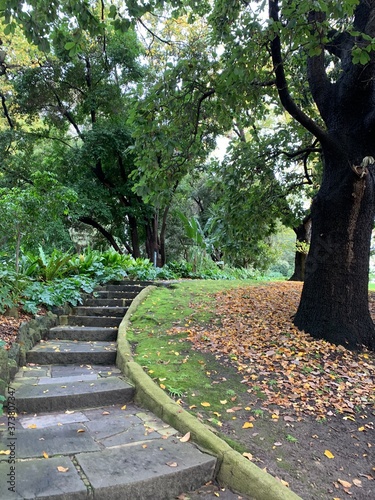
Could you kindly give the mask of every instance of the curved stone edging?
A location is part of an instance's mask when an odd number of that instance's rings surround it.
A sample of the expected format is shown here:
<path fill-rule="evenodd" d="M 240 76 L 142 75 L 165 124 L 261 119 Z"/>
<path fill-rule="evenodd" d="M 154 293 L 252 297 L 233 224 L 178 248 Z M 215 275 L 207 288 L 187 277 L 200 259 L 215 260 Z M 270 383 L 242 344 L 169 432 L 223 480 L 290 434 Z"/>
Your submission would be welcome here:
<path fill-rule="evenodd" d="M 192 441 L 204 450 L 217 457 L 218 461 L 218 467 L 217 478 L 220 483 L 228 487 L 237 493 L 246 495 L 258 500 L 301 500 L 301 498 L 269 474 L 265 472 L 237 452 L 200 422 L 192 415 L 183 409 L 160 388 L 154 382 L 144 371 L 140 365 L 133 360 L 130 346 L 127 340 L 126 332 L 130 324 L 130 318 L 137 308 L 157 287 L 149 286 L 140 292 L 138 296 L 134 299 L 119 327 L 118 334 L 118 346 L 116 364 L 135 386 L 135 400 L 154 413 L 160 418 L 183 434 L 190 432 Z"/>

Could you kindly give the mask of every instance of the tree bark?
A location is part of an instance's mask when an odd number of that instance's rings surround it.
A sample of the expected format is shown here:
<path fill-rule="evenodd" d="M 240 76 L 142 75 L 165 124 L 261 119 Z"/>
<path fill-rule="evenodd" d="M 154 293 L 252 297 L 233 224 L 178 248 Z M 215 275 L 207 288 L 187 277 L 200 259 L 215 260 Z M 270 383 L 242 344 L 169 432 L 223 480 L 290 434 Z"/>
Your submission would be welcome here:
<path fill-rule="evenodd" d="M 298 245 L 303 244 L 309 245 L 311 240 L 311 217 L 309 214 L 298 227 L 293 228 L 296 234 L 296 243 L 295 262 L 294 271 L 293 275 L 289 279 L 289 281 L 304 281 L 305 277 L 305 270 L 306 264 L 307 252 L 303 251 L 304 249 L 299 250 Z"/>
<path fill-rule="evenodd" d="M 353 349 L 369 348 L 375 350 L 375 328 L 369 312 L 368 301 L 368 282 L 370 247 L 375 211 L 375 159 L 375 87 L 374 83 L 375 67 L 375 53 L 371 50 L 367 64 L 353 64 L 352 50 L 357 42 L 363 46 L 368 42 L 347 32 L 333 38 L 325 45 L 321 42 L 321 54 L 307 58 L 307 76 L 311 93 L 324 123 L 324 128 L 309 118 L 296 104 L 289 92 L 287 80 L 285 76 L 280 37 L 276 35 L 271 42 L 271 51 L 279 97 L 284 108 L 302 125 L 319 140 L 322 147 L 323 177 L 320 189 L 313 202 L 311 211 L 312 223 L 311 245 L 306 264 L 306 275 L 300 303 L 294 319 L 295 325 L 313 336 Z M 375 1 L 361 0 L 355 10 L 353 28 L 372 37 L 375 35 Z M 341 69 L 335 82 L 327 75 L 325 51 L 333 54 L 340 59 Z M 310 11 L 308 18 L 312 34 L 318 34 L 325 20 L 325 13 Z M 269 0 L 270 18 L 279 23 L 279 0 Z"/>
<path fill-rule="evenodd" d="M 369 349 L 375 349 L 375 329 L 368 309 L 368 279 L 371 236 L 375 212 L 373 165 L 364 177 L 360 178 L 350 169 L 335 190 L 327 189 L 332 177 L 328 175 L 312 205 L 312 232 L 311 245 L 306 264 L 306 276 L 300 303 L 294 322 L 296 326 L 317 338 L 321 338 L 336 344 L 341 344 L 350 349 L 359 349 L 366 345 Z"/>

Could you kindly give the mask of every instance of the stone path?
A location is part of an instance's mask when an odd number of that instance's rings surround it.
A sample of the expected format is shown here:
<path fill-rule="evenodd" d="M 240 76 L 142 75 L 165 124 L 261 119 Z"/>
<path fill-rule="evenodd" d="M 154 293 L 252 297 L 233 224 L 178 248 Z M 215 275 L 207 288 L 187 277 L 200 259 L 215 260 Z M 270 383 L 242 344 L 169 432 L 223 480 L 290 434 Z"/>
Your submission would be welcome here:
<path fill-rule="evenodd" d="M 47 338 L 27 353 L 27 366 L 21 368 L 11 386 L 10 393 L 15 399 L 17 417 L 12 420 L 12 409 L 8 407 L 8 411 L 0 420 L 0 496 L 1 500 L 26 499 L 100 499 L 163 500 L 179 496 L 187 498 L 241 498 L 229 492 L 208 491 L 204 485 L 214 479 L 216 459 L 198 449 L 194 444 L 181 442 L 176 430 L 166 424 L 152 413 L 135 405 L 133 401 L 134 390 L 115 365 L 117 329 L 131 301 L 143 286 L 122 283 L 108 286 L 98 292 L 96 298 L 88 298 L 83 306 L 74 308 L 71 314 L 60 317 L 60 325 L 50 330 Z M 185 491 L 199 490 L 189 496 Z"/>

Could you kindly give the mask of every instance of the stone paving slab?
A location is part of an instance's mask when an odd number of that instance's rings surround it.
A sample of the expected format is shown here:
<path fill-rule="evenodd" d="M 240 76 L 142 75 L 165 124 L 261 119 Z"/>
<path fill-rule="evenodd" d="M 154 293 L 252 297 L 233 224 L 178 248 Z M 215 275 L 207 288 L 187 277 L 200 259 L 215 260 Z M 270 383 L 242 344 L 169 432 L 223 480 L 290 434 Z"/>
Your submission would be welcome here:
<path fill-rule="evenodd" d="M 97 373 L 102 377 L 106 376 L 115 375 L 120 375 L 122 371 L 114 365 L 106 365 L 84 364 L 81 363 L 80 365 L 54 365 L 50 367 L 50 372 L 52 377 L 55 378 L 66 376 Z"/>
<path fill-rule="evenodd" d="M 129 307 L 120 306 L 78 306 L 73 308 L 73 314 L 80 316 L 102 316 L 123 317 L 126 313 Z"/>
<path fill-rule="evenodd" d="M 158 440 L 147 443 L 140 443 L 130 446 L 124 446 L 99 452 L 78 454 L 76 458 L 94 490 L 94 498 L 110 500 L 164 500 L 175 497 L 185 490 L 196 488 L 212 479 L 216 461 L 212 456 L 202 453 L 193 445 L 189 443 L 182 443 L 178 440 L 169 439 L 161 442 Z"/>
<path fill-rule="evenodd" d="M 19 412 L 42 412 L 95 407 L 112 404 L 121 400 L 124 404 L 132 399 L 134 392 L 134 388 L 118 377 L 111 376 L 106 378 L 100 378 L 93 382 L 83 381 L 66 384 L 56 383 L 41 385 L 13 383 L 16 394 L 16 404 Z"/>
<path fill-rule="evenodd" d="M 74 326 L 65 325 L 67 326 L 58 326 L 50 329 L 45 338 L 52 339 L 76 340 L 78 339 L 82 341 L 115 341 L 117 337 L 118 329 L 113 327 Z"/>
<path fill-rule="evenodd" d="M 31 425 L 36 425 L 36 428 L 42 428 L 55 426 L 74 423 L 83 422 L 89 421 L 89 418 L 85 416 L 82 412 L 78 412 L 66 413 L 49 413 L 42 415 L 37 415 L 30 417 L 22 417 L 18 419 L 23 429 L 27 428 Z"/>
<path fill-rule="evenodd" d="M 38 380 L 37 384 L 40 385 L 50 384 L 54 383 L 65 384 L 83 381 L 91 382 L 96 380 L 99 378 L 99 374 L 89 374 L 85 375 L 81 375 L 61 377 L 57 378 L 47 377 L 43 377 L 36 379 Z"/>
<path fill-rule="evenodd" d="M 0 463 L 0 496 L 1 500 L 38 499 L 57 500 L 84 500 L 88 499 L 86 486 L 80 478 L 71 460 L 67 457 L 59 457 L 48 459 L 34 460 L 22 462 L 18 462 L 14 465 L 4 462 Z M 8 474 L 14 473 L 14 492 L 7 488 L 12 488 L 11 484 L 6 482 L 9 480 Z M 65 472 L 59 472 L 56 467 L 62 467 L 68 470 Z M 10 466 L 16 467 L 11 471 Z"/>
<path fill-rule="evenodd" d="M 0 441 L 0 449 L 5 450 L 12 439 L 14 440 L 16 457 L 17 459 L 36 458 L 43 458 L 44 453 L 51 457 L 55 455 L 70 455 L 84 451 L 87 452 L 99 451 L 101 447 L 86 430 L 83 424 L 77 423 L 38 429 L 24 429 L 14 432 L 13 439 L 3 435 Z M 0 455 L 0 461 L 8 460 L 7 455 Z"/>
<path fill-rule="evenodd" d="M 40 343 L 35 346 L 27 353 L 26 358 L 28 363 L 42 364 L 54 364 L 58 363 L 71 364 L 84 364 L 88 363 L 105 364 L 115 363 L 117 345 L 115 342 L 88 341 L 49 340 Z"/>
<path fill-rule="evenodd" d="M 71 315 L 67 317 L 68 325 L 81 326 L 106 327 L 118 327 L 122 321 L 122 317 L 117 317 L 85 316 Z"/>

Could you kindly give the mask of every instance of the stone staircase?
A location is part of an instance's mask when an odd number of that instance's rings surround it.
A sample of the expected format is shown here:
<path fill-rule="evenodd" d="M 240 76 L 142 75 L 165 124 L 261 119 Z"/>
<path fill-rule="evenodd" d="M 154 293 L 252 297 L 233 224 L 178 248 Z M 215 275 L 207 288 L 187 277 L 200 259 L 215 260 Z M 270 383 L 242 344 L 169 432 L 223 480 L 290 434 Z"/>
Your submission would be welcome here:
<path fill-rule="evenodd" d="M 134 389 L 124 378 L 119 369 L 115 366 L 117 329 L 132 300 L 147 284 L 121 283 L 100 288 L 93 296 L 86 298 L 83 305 L 74 308 L 69 315 L 61 316 L 59 325 L 50 329 L 46 339 L 33 347 L 27 354 L 27 366 L 20 368 L 10 389 L 15 398 L 18 416 L 9 427 L 11 411 L 0 420 L 0 448 L 4 453 L 0 455 L 0 499 L 108 499 L 151 500 L 174 498 L 184 492 L 198 488 L 214 478 L 216 458 L 199 451 L 192 443 L 183 443 L 178 439 L 176 430 L 167 425 L 150 412 L 133 403 Z"/>

